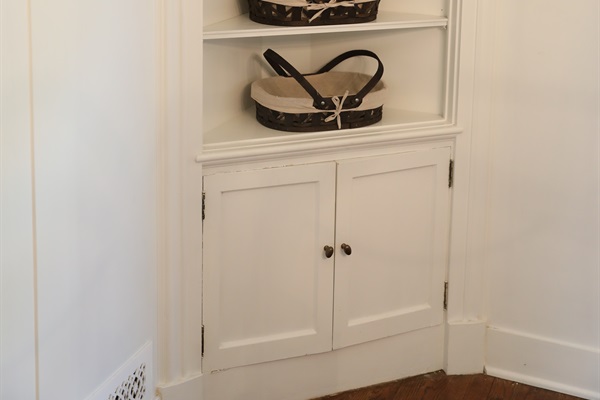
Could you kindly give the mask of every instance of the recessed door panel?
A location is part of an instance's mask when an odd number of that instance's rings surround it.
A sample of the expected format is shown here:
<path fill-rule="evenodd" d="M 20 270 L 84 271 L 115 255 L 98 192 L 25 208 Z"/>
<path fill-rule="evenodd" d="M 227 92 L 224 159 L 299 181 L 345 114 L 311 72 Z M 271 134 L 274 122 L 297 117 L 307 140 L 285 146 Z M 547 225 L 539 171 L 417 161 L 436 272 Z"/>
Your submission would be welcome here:
<path fill-rule="evenodd" d="M 204 227 L 204 283 L 205 367 L 212 370 L 331 350 L 333 267 L 333 258 L 327 258 L 323 249 L 325 245 L 333 245 L 334 236 L 335 182 L 335 163 L 328 163 L 207 176 L 204 181 L 206 197 L 206 217 Z"/>
<path fill-rule="evenodd" d="M 443 149 L 340 162 L 338 167 L 337 240 L 335 303 L 334 348 L 345 346 L 439 324 L 443 315 L 443 290 L 447 250 L 449 197 L 448 178 L 450 154 L 449 149 Z M 350 256 L 342 248 L 343 243 L 352 247 Z"/>

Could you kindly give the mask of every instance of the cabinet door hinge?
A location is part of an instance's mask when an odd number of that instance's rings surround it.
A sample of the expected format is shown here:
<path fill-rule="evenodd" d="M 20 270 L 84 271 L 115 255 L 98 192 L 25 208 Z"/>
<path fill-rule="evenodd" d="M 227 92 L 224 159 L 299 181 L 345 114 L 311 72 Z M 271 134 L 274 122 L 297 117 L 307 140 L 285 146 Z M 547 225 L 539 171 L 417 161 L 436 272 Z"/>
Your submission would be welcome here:
<path fill-rule="evenodd" d="M 449 165 L 449 186 L 447 187 L 451 188 L 453 187 L 454 175 L 454 160 L 451 159 Z"/>
<path fill-rule="evenodd" d="M 205 339 L 204 341 L 205 333 L 205 329 L 204 325 L 202 325 L 201 330 L 201 354 L 202 358 L 204 356 L 205 348 Z"/>
<path fill-rule="evenodd" d="M 206 213 L 205 215 L 206 205 L 205 206 L 206 195 L 204 191 L 202 194 L 202 220 L 205 220 Z"/>
<path fill-rule="evenodd" d="M 443 305 L 443 309 L 446 310 L 448 309 L 448 281 L 445 281 L 444 284 L 444 288 Z"/>

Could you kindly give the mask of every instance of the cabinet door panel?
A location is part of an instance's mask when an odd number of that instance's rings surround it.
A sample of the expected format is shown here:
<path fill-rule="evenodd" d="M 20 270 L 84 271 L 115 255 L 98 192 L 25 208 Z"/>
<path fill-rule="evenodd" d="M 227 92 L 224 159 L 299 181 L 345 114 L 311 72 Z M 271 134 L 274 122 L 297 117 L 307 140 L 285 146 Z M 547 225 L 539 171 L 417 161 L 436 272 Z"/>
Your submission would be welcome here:
<path fill-rule="evenodd" d="M 204 225 L 204 285 L 205 368 L 212 370 L 331 350 L 333 266 L 333 258 L 327 259 L 322 248 L 326 245 L 333 245 L 335 202 L 335 163 L 328 163 L 206 176 L 204 180 L 206 199 L 206 217 Z"/>
<path fill-rule="evenodd" d="M 334 349 L 366 341 L 440 324 L 443 318 L 443 290 L 447 257 L 449 196 L 448 179 L 450 152 L 447 148 L 342 162 L 338 166 L 336 256 Z M 352 246 L 352 255 L 346 255 L 341 249 L 342 242 Z"/>

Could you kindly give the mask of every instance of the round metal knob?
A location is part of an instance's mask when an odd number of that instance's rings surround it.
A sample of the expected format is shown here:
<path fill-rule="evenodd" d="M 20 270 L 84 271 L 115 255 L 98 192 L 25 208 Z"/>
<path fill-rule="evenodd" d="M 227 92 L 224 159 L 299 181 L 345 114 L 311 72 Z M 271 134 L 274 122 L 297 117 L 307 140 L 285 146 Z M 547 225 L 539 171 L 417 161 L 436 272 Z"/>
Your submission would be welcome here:
<path fill-rule="evenodd" d="M 332 257 L 334 253 L 334 248 L 330 246 L 326 245 L 327 246 L 324 246 L 325 255 L 328 259 Z"/>
<path fill-rule="evenodd" d="M 344 252 L 348 256 L 352 254 L 352 250 L 351 246 L 345 243 L 344 242 L 341 246 L 341 248 Z"/>

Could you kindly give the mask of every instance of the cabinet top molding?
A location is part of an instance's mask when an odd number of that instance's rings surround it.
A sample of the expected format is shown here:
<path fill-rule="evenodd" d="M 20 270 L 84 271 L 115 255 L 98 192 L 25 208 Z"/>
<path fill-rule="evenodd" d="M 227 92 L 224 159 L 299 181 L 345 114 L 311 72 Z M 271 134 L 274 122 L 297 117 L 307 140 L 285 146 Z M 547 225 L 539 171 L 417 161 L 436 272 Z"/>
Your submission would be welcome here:
<path fill-rule="evenodd" d="M 385 143 L 408 143 L 416 141 L 421 142 L 432 140 L 452 139 L 463 132 L 463 128 L 455 125 L 449 125 L 444 127 L 426 128 L 414 130 L 387 132 L 376 135 L 370 135 L 366 133 L 342 137 L 308 140 L 300 142 L 276 143 L 270 145 L 242 147 L 221 148 L 205 151 L 195 157 L 195 162 L 208 167 L 246 161 L 266 160 L 272 157 L 278 158 L 282 155 L 290 156 L 304 156 L 342 149 L 359 148 L 366 146 L 381 145 Z"/>
<path fill-rule="evenodd" d="M 209 40 L 277 36 L 283 36 L 303 34 L 315 34 L 349 32 L 372 31 L 418 28 L 439 27 L 447 28 L 448 18 L 439 16 L 380 11 L 376 21 L 362 24 L 332 25 L 325 25 L 310 27 L 284 27 L 261 25 L 249 20 L 248 15 L 242 15 L 217 23 L 204 27 L 204 40 Z"/>

